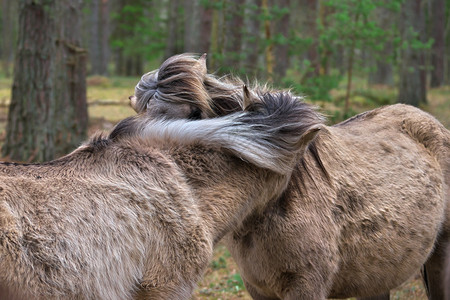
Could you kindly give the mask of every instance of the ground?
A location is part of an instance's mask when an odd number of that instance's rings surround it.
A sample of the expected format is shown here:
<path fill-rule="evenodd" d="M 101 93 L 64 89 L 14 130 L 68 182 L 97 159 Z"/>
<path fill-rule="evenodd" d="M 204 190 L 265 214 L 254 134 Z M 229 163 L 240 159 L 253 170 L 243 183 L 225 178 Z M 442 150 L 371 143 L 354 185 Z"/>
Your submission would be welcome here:
<path fill-rule="evenodd" d="M 134 87 L 140 78 L 118 78 L 90 77 L 88 81 L 88 95 L 90 122 L 89 131 L 90 135 L 99 130 L 110 130 L 117 121 L 134 114 L 128 103 L 128 98 L 134 91 Z M 246 291 L 236 265 L 229 253 L 223 245 L 219 244 L 214 253 L 214 257 L 203 279 L 199 284 L 191 300 L 215 299 L 219 300 L 252 299 Z M 364 90 L 356 90 L 352 99 L 351 105 L 353 114 L 387 104 L 395 103 L 395 89 L 380 86 Z M 429 91 L 428 103 L 421 108 L 432 114 L 450 129 L 450 86 Z M 426 299 L 424 287 L 417 275 L 393 292 L 390 299 L 404 299 L 419 300 Z M 7 116 L 7 109 L 10 97 L 11 79 L 0 78 L 0 146 L 4 141 Z M 343 117 L 341 112 L 343 90 L 331 91 L 335 102 L 317 102 L 332 122 L 340 121 Z"/>

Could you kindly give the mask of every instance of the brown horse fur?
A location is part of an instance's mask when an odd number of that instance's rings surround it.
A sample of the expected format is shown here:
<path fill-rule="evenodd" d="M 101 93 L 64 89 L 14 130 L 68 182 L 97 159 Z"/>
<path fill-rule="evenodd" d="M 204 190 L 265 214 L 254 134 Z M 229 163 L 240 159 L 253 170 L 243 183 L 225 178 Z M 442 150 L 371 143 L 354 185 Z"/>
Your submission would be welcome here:
<path fill-rule="evenodd" d="M 445 295 L 444 299 L 446 300 L 450 300 L 450 242 L 447 246 L 446 253 L 445 273 L 444 280 L 444 285 L 445 289 L 444 293 Z"/>
<path fill-rule="evenodd" d="M 26 299 L 126 299 L 134 297 L 141 299 L 188 299 L 211 257 L 213 247 L 225 234 L 242 225 L 242 221 L 278 198 L 286 187 L 295 163 L 321 127 L 321 116 L 307 105 L 286 95 L 267 95 L 248 107 L 247 111 L 219 118 L 195 121 L 175 120 L 152 120 L 144 113 L 121 121 L 110 134 L 95 137 L 67 156 L 42 164 L 0 163 L 0 292 Z"/>
<path fill-rule="evenodd" d="M 450 300 L 450 244 L 449 242 L 446 248 L 445 270 L 444 278 L 444 282 L 443 282 L 445 290 L 444 291 L 444 299 L 446 300 Z"/>
<path fill-rule="evenodd" d="M 384 294 L 416 273 L 425 262 L 432 299 L 443 299 L 442 279 L 443 245 L 449 239 L 450 225 L 450 133 L 433 117 L 414 107 L 398 104 L 363 113 L 337 125 L 323 128 L 297 165 L 287 189 L 277 201 L 268 203 L 263 210 L 256 210 L 239 226 L 225 237 L 226 244 L 238 264 L 247 288 L 254 299 L 318 299 L 357 296 L 366 297 Z M 278 95 L 280 92 L 256 86 L 243 94 L 239 92 L 242 82 L 237 79 L 222 79 L 206 73 L 204 55 L 198 60 L 190 55 L 179 55 L 168 59 L 158 70 L 144 75 L 138 84 L 131 102 L 136 111 L 146 111 L 152 116 L 163 114 L 173 118 L 202 118 L 218 116 L 241 110 L 252 97 L 267 94 Z"/>

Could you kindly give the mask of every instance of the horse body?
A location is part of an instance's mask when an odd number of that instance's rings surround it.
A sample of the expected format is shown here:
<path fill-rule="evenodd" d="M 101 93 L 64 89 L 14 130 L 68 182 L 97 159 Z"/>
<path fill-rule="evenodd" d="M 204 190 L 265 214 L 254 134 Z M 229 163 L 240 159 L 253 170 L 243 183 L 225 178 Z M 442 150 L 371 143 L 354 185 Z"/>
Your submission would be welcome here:
<path fill-rule="evenodd" d="M 442 299 L 442 285 L 443 247 L 450 238 L 450 132 L 431 116 L 416 108 L 404 105 L 393 105 L 366 112 L 334 126 L 324 128 L 298 162 L 286 191 L 275 201 L 266 202 L 266 206 L 249 214 L 239 226 L 225 237 L 226 244 L 238 264 L 248 291 L 256 299 L 323 299 L 330 297 L 371 296 L 383 294 L 399 285 L 413 275 L 425 264 L 432 299 Z M 242 94 L 237 92 L 242 85 L 241 81 L 218 78 L 206 73 L 204 56 L 198 60 L 188 55 L 170 57 L 158 71 L 144 75 L 137 86 L 132 105 L 136 111 L 148 111 L 153 117 L 162 113 L 173 118 L 191 118 L 193 112 L 200 118 L 222 116 L 246 107 L 249 98 L 286 93 L 257 86 Z"/>
<path fill-rule="evenodd" d="M 419 127 L 422 122 L 432 122 L 435 130 L 428 134 L 435 139 L 443 138 L 444 132 L 437 122 L 417 109 L 400 105 L 375 110 L 349 122 L 322 130 L 314 143 L 329 178 L 322 171 L 310 153 L 305 155 L 305 166 L 298 165 L 283 196 L 260 214 L 254 214 L 237 230 L 226 237 L 226 244 L 239 266 L 249 291 L 255 299 L 273 298 L 278 299 L 304 299 L 345 298 L 353 296 L 367 296 L 380 294 L 399 285 L 417 272 L 431 254 L 446 217 L 445 213 L 443 169 L 438 159 L 443 148 L 429 149 L 402 128 L 402 120 L 412 117 Z"/>
<path fill-rule="evenodd" d="M 188 121 L 150 120 L 145 113 L 120 122 L 109 135 L 96 137 L 65 157 L 43 164 L 24 165 L 12 163 L 0 163 L 0 293 L 30 299 L 188 299 L 211 258 L 213 245 L 237 225 L 251 212 L 265 206 L 263 202 L 278 198 L 287 185 L 295 161 L 320 128 L 320 122 L 305 124 L 296 119 L 303 106 L 297 101 L 284 97 L 268 97 L 264 108 L 212 120 Z"/>
<path fill-rule="evenodd" d="M 109 299 L 128 299 L 137 289 L 146 271 L 162 277 L 153 279 L 156 287 L 166 282 L 178 282 L 177 294 L 180 298 L 188 298 L 193 284 L 185 281 L 186 271 L 179 270 L 183 264 L 186 269 L 206 264 L 212 247 L 204 230 L 190 190 L 177 166 L 157 149 L 143 149 L 142 144 L 130 144 L 128 149 L 122 145 L 112 145 L 96 151 L 94 159 L 89 159 L 90 149 L 82 149 L 51 165 L 39 165 L 27 166 L 27 175 L 1 176 L 0 188 L 1 192 L 0 213 L 3 246 L 0 250 L 1 281 L 19 290 L 29 291 L 29 296 L 38 298 Z M 197 257 L 193 257 L 190 251 L 194 251 Z M 177 270 L 184 275 L 175 275 Z M 72 176 L 67 175 L 69 169 Z M 82 165 L 75 165 L 82 161 Z"/>

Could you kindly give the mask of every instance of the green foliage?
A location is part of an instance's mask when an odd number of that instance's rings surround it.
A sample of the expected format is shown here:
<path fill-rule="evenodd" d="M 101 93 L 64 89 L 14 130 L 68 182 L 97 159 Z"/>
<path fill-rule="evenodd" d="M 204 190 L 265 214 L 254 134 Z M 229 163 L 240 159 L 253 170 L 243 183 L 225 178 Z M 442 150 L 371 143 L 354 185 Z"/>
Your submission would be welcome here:
<path fill-rule="evenodd" d="M 212 269 L 216 270 L 221 269 L 223 269 L 227 267 L 227 265 L 225 257 L 222 256 L 217 259 L 218 260 L 213 260 L 211 263 L 211 265 Z"/>
<path fill-rule="evenodd" d="M 319 76 L 306 77 L 301 82 L 287 76 L 283 81 L 283 85 L 287 87 L 291 88 L 298 94 L 303 94 L 307 95 L 308 99 L 313 100 L 319 100 L 330 101 L 332 100 L 329 92 L 333 89 L 337 88 L 341 80 L 341 76 L 337 75 L 323 75 Z"/>
<path fill-rule="evenodd" d="M 166 27 L 161 25 L 164 23 L 161 14 L 155 14 L 151 9 L 152 7 L 144 0 L 127 1 L 128 4 L 123 6 L 121 10 L 113 14 L 112 18 L 118 26 L 113 33 L 111 39 L 111 44 L 113 48 L 121 48 L 126 56 L 131 56 L 138 55 L 147 58 L 148 60 L 160 57 L 165 48 L 166 43 L 165 39 L 166 35 Z"/>
<path fill-rule="evenodd" d="M 242 279 L 240 275 L 240 274 L 237 273 L 230 276 L 227 281 L 227 285 L 228 289 L 232 291 L 233 293 L 237 293 L 245 289 L 245 287 Z"/>

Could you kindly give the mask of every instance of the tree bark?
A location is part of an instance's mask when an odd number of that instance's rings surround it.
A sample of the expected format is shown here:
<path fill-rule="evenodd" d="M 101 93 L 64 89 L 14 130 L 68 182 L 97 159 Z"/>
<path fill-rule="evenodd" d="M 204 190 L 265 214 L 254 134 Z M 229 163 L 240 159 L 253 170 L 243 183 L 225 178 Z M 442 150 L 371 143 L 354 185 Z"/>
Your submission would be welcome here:
<path fill-rule="evenodd" d="M 76 147 L 85 138 L 87 122 L 85 75 L 85 59 L 86 51 L 80 48 L 76 38 L 79 33 L 78 14 L 81 1 L 43 0 L 44 1 L 21 0 L 20 4 L 18 49 L 16 57 L 12 95 L 8 116 L 6 140 L 2 150 L 4 155 L 15 161 L 47 161 L 53 159 L 57 153 L 64 154 Z"/>
<path fill-rule="evenodd" d="M 432 16 L 431 20 L 432 24 L 432 36 L 434 40 L 431 52 L 431 66 L 432 64 L 430 87 L 438 87 L 443 85 L 444 79 L 445 50 L 445 0 L 432 0 Z"/>
<path fill-rule="evenodd" d="M 99 28 L 99 17 L 100 13 L 99 12 L 100 0 L 92 0 L 90 7 L 90 30 L 89 53 L 89 59 L 91 68 L 90 73 L 93 74 L 100 74 L 100 66 L 101 62 L 100 53 L 100 46 L 99 39 L 100 35 Z"/>
<path fill-rule="evenodd" d="M 90 19 L 90 30 L 89 57 L 91 67 L 90 74 L 107 75 L 107 68 L 109 57 L 109 37 L 110 33 L 109 24 L 109 0 L 92 0 L 91 4 Z"/>
<path fill-rule="evenodd" d="M 2 67 L 4 71 L 6 77 L 11 77 L 11 65 L 14 60 L 14 50 L 15 42 L 17 34 L 17 24 L 16 26 L 17 18 L 17 2 L 8 0 L 2 0 L 2 34 L 1 43 L 2 63 Z"/>
<path fill-rule="evenodd" d="M 49 0 L 37 2 L 30 0 L 20 0 L 18 47 L 14 69 L 14 80 L 12 90 L 12 97 L 9 109 L 6 138 L 2 151 L 4 156 L 16 161 L 41 161 L 53 159 L 55 154 L 55 146 L 54 142 L 55 132 L 55 123 L 54 112 L 55 100 L 53 86 L 54 60 L 50 58 L 55 56 L 56 51 L 55 0 Z"/>
<path fill-rule="evenodd" d="M 56 152 L 58 156 L 68 153 L 77 147 L 86 138 L 88 121 L 86 93 L 86 73 L 87 51 L 81 47 L 81 15 L 80 17 L 83 0 L 58 0 L 57 5 L 58 13 L 57 52 L 55 59 L 54 87 L 55 95 L 55 106 L 56 134 L 55 138 Z"/>

